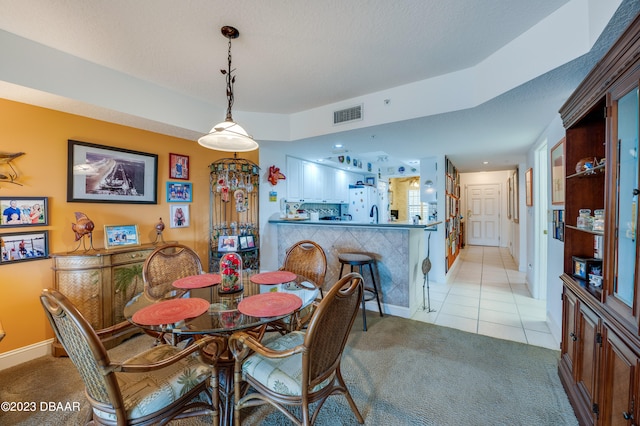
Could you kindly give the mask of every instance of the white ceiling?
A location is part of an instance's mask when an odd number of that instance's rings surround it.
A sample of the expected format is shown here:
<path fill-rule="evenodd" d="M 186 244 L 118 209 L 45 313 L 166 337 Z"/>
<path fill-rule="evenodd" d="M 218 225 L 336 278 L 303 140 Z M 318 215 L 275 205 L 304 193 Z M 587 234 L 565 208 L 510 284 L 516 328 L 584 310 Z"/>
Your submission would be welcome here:
<path fill-rule="evenodd" d="M 171 0 L 0 0 L 0 30 L 149 83 L 209 107 L 210 126 L 224 118 L 212 115 L 226 108 L 224 78 L 218 70 L 226 67 L 227 40 L 219 33 L 222 25 L 232 25 L 240 30 L 240 37 L 232 42 L 233 65 L 236 70 L 234 116 L 285 115 L 291 123 L 299 116 L 313 116 L 309 111 L 359 99 L 380 91 L 393 103 L 398 89 L 477 68 L 499 53 L 507 56 L 510 44 L 536 26 L 553 25 L 553 14 L 573 3 L 586 3 L 586 0 L 398 0 L 394 1 L 294 0 L 265 1 L 245 0 L 196 0 L 176 2 Z M 626 0 L 591 52 L 566 62 L 557 57 L 554 68 L 510 83 L 508 90 L 497 90 L 472 107 L 436 107 L 419 117 L 404 115 L 335 130 L 277 142 L 266 136 L 261 144 L 284 147 L 291 154 L 311 159 L 331 157 L 331 144 L 343 141 L 353 156 L 364 158 L 386 154 L 408 164 L 415 160 L 437 154 L 448 154 L 462 171 L 507 169 L 524 160 L 524 155 L 554 117 L 563 102 L 639 9 L 637 1 Z M 0 96 L 192 139 L 207 130 L 188 126 L 175 126 L 163 119 L 133 114 L 98 101 L 94 104 L 68 91 L 47 90 L 23 76 L 15 76 L 0 61 Z M 532 51 L 520 50 L 504 60 L 515 67 Z M 574 17 L 594 29 L 596 18 L 587 14 Z M 16 57 L 15 46 L 0 45 L 5 57 Z M 444 104 L 449 100 L 425 97 L 430 104 Z M 260 130 L 241 123 L 260 140 Z M 441 89 L 455 97 L 456 87 Z M 492 160 L 488 166 L 479 165 L 481 159 Z M 97 81 L 99 72 L 86 77 Z"/>

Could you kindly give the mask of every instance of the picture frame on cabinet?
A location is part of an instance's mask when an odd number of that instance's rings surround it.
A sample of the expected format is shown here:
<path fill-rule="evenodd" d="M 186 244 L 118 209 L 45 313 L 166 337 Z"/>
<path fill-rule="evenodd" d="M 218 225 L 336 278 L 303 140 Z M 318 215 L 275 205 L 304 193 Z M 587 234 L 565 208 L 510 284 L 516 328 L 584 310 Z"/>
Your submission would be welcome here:
<path fill-rule="evenodd" d="M 35 260 L 45 259 L 49 257 L 49 253 L 48 230 L 42 231 L 17 232 L 13 233 L 0 233 L 0 265 Z"/>
<path fill-rule="evenodd" d="M 192 202 L 192 196 L 193 192 L 191 183 L 181 182 L 174 182 L 168 181 L 166 185 L 167 202 Z"/>
<path fill-rule="evenodd" d="M 48 224 L 48 197 L 0 197 L 0 227 L 14 227 L 37 226 L 44 226 Z"/>
<path fill-rule="evenodd" d="M 189 227 L 190 223 L 190 213 L 188 204 L 176 204 L 170 206 L 170 219 L 171 217 L 170 226 L 172 228 L 184 228 Z"/>
<path fill-rule="evenodd" d="M 169 153 L 169 178 L 172 179 L 189 180 L 189 156 L 173 153 Z"/>
<path fill-rule="evenodd" d="M 533 193 L 532 195 L 533 186 L 532 188 L 533 182 L 532 183 L 533 176 L 533 172 L 532 168 L 529 168 L 525 173 L 525 178 L 526 200 L 526 206 L 530 207 L 533 206 Z"/>
<path fill-rule="evenodd" d="M 158 156 L 154 154 L 72 140 L 68 140 L 67 195 L 67 202 L 123 203 L 132 204 L 157 204 L 157 181 L 158 175 L 157 166 Z"/>
<path fill-rule="evenodd" d="M 238 250 L 238 236 L 221 235 L 218 239 L 218 252 L 234 252 Z"/>
<path fill-rule="evenodd" d="M 133 246 L 139 246 L 140 244 L 138 229 L 137 225 L 132 224 L 128 225 L 104 225 L 104 240 L 105 248 L 108 249 Z"/>
<path fill-rule="evenodd" d="M 563 138 L 550 150 L 551 176 L 551 185 L 552 189 L 551 193 L 552 197 L 552 204 L 556 205 L 560 204 L 564 204 L 565 196 L 565 163 L 564 159 L 565 155 L 564 146 L 565 138 Z"/>

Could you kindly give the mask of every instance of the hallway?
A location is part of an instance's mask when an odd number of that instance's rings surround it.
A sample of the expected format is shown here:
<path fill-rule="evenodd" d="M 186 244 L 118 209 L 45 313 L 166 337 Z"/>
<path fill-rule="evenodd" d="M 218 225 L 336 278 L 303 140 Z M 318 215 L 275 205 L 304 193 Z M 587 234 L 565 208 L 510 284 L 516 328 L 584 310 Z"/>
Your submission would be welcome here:
<path fill-rule="evenodd" d="M 546 323 L 546 301 L 533 299 L 525 284 L 525 273 L 519 271 L 507 248 L 475 246 L 467 246 L 460 254 L 459 265 L 447 284 L 430 283 L 430 299 L 432 312 L 428 312 L 419 307 L 412 319 L 503 339 L 559 350 L 559 344 L 551 333 Z"/>

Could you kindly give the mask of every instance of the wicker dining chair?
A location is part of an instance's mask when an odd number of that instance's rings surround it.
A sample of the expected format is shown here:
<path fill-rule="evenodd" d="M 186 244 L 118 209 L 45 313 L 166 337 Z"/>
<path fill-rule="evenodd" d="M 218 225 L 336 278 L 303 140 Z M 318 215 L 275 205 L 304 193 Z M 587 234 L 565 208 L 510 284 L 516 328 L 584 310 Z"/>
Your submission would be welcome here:
<path fill-rule="evenodd" d="M 297 242 L 287 249 L 283 265 L 278 269 L 289 271 L 305 277 L 312 281 L 320 290 L 322 297 L 325 278 L 327 268 L 327 260 L 325 252 L 320 245 L 313 241 L 309 240 L 303 240 Z"/>
<path fill-rule="evenodd" d="M 297 242 L 286 250 L 285 258 L 283 264 L 279 269 L 295 273 L 309 279 L 320 291 L 321 298 L 323 296 L 323 289 L 327 267 L 327 260 L 325 252 L 320 245 L 313 241 L 309 240 L 303 240 Z M 282 319 L 271 324 L 270 331 L 278 331 L 282 334 L 295 330 L 303 329 L 308 323 L 313 313 L 314 305 L 312 304 L 288 317 Z"/>
<path fill-rule="evenodd" d="M 171 243 L 156 248 L 147 258 L 143 266 L 142 275 L 144 286 L 144 290 L 148 297 L 155 299 L 160 299 L 178 297 L 184 293 L 184 291 L 179 291 L 172 286 L 173 282 L 181 278 L 188 276 L 202 274 L 203 270 L 201 260 L 195 251 L 185 245 L 175 243 Z"/>
<path fill-rule="evenodd" d="M 270 340 L 264 345 L 245 332 L 236 332 L 229 338 L 229 345 L 235 357 L 234 385 L 235 396 L 234 419 L 237 426 L 241 424 L 240 415 L 241 409 L 268 403 L 273 405 L 296 425 L 313 425 L 324 403 L 330 395 L 344 394 L 360 425 L 364 421 L 343 379 L 340 366 L 342 355 L 359 307 L 363 291 L 362 276 L 357 273 L 350 273 L 339 280 L 319 303 L 306 331 L 295 331 Z M 286 406 L 299 406 L 302 414 L 300 420 L 288 410 Z M 311 416 L 309 404 L 317 403 Z"/>
<path fill-rule="evenodd" d="M 46 314 L 57 337 L 80 374 L 85 385 L 85 394 L 92 408 L 86 423 L 105 425 L 139 425 L 164 424 L 173 419 L 207 415 L 213 415 L 213 425 L 218 423 L 218 406 L 217 393 L 211 391 L 217 387 L 217 372 L 215 364 L 206 362 L 199 355 L 206 346 L 210 352 L 215 352 L 213 346 L 220 347 L 223 343 L 220 338 L 206 337 L 181 350 L 171 345 L 154 346 L 122 362 L 113 362 L 103 344 L 105 336 L 118 337 L 121 330 L 126 330 L 129 323 L 124 323 L 96 332 L 68 298 L 56 290 L 47 289 L 42 292 L 40 299 Z"/>

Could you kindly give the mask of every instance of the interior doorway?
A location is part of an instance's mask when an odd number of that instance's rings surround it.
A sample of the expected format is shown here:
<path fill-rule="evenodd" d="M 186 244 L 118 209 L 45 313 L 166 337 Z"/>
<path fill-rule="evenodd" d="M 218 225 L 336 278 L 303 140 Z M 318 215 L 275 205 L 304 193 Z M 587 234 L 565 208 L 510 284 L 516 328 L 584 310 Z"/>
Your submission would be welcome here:
<path fill-rule="evenodd" d="M 466 221 L 466 241 L 469 245 L 500 246 L 500 184 L 468 184 L 466 187 L 466 204 L 467 208 Z"/>

